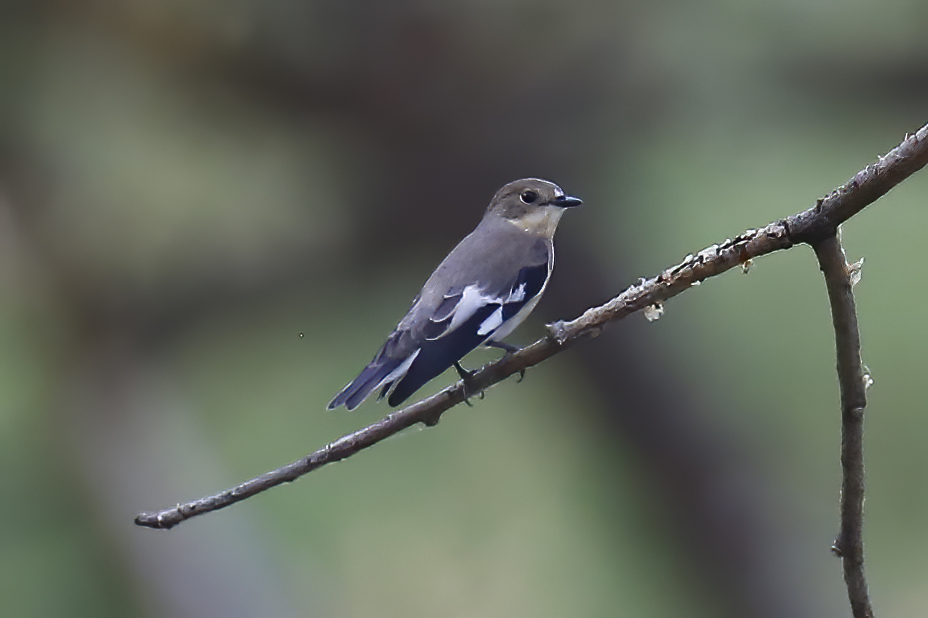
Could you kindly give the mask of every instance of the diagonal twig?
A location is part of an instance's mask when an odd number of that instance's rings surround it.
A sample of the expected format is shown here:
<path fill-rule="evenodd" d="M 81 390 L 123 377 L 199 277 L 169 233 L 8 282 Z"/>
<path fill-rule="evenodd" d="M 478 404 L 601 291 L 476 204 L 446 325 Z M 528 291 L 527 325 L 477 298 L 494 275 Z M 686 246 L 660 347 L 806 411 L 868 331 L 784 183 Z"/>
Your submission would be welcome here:
<path fill-rule="evenodd" d="M 549 325 L 547 336 L 516 353 L 481 368 L 472 378 L 471 387 L 479 390 L 487 388 L 566 349 L 581 339 L 596 336 L 605 325 L 645 308 L 657 306 L 695 284 L 760 256 L 801 243 L 813 243 L 834 233 L 840 224 L 886 193 L 894 186 L 928 163 L 928 124 L 885 155 L 859 172 L 848 182 L 817 202 L 812 208 L 759 229 L 749 230 L 734 238 L 711 246 L 665 270 L 659 275 L 633 285 L 603 305 L 589 309 L 576 319 Z M 136 525 L 154 528 L 170 528 L 192 517 L 223 508 L 283 483 L 293 481 L 323 465 L 344 459 L 416 423 L 433 426 L 443 413 L 464 400 L 464 386 L 459 382 L 434 395 L 387 416 L 372 425 L 347 435 L 296 461 L 217 494 L 156 512 L 143 512 L 135 518 Z"/>

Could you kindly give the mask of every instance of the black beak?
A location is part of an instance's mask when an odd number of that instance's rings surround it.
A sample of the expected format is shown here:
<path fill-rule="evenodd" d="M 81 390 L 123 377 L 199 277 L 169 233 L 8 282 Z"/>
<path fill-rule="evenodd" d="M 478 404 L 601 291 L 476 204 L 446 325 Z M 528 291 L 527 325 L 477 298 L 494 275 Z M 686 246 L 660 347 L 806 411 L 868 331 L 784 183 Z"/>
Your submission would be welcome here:
<path fill-rule="evenodd" d="M 554 198 L 554 205 L 565 208 L 572 207 L 580 206 L 582 204 L 582 200 L 576 197 L 571 196 L 567 195 L 562 195 Z"/>

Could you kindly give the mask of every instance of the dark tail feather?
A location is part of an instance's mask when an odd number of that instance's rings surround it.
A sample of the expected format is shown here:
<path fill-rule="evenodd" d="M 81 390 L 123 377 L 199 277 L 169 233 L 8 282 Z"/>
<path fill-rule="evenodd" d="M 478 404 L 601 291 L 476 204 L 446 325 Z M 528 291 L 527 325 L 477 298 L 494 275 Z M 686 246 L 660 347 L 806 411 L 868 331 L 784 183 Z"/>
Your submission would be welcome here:
<path fill-rule="evenodd" d="M 388 404 L 392 407 L 400 405 L 422 386 L 445 371 L 451 364 L 421 364 L 417 366 L 418 359 L 412 365 L 410 370 L 415 372 L 410 376 L 408 371 L 406 376 L 400 380 L 388 398 Z M 385 394 L 390 389 L 386 389 L 383 394 Z"/>
<path fill-rule="evenodd" d="M 326 407 L 331 411 L 343 404 L 348 410 L 352 410 L 362 403 L 374 390 L 381 386 L 383 381 L 392 373 L 402 367 L 409 359 L 410 355 L 417 353 L 415 343 L 407 331 L 395 330 L 388 338 L 371 362 L 367 365 L 355 379 L 341 390 Z M 393 380 L 384 387 L 389 390 Z"/>
<path fill-rule="evenodd" d="M 353 381 L 342 389 L 327 405 L 327 409 L 332 410 L 343 405 L 349 410 L 353 410 L 365 400 L 373 390 L 377 388 L 382 380 L 402 363 L 389 358 L 387 363 L 383 363 L 383 359 L 377 359 L 366 367 Z"/>

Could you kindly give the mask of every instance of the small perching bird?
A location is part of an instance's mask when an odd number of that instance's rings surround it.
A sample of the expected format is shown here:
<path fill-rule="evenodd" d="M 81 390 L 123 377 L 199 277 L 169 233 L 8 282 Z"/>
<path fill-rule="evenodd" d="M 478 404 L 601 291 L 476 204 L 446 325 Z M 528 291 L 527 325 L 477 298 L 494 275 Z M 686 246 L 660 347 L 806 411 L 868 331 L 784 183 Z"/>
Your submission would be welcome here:
<path fill-rule="evenodd" d="M 499 347 L 511 354 L 516 348 L 502 342 L 533 310 L 545 289 L 554 265 L 553 236 L 564 209 L 582 204 L 580 199 L 566 195 L 560 187 L 548 181 L 530 178 L 510 182 L 497 192 L 478 226 L 453 249 L 428 279 L 410 309 L 372 360 L 356 378 L 337 394 L 327 406 L 331 410 L 343 405 L 350 410 L 356 408 L 375 390 L 380 390 L 379 399 L 387 395 L 389 406 L 399 405 L 426 383 L 453 365 L 465 377 L 458 361 L 480 345 Z"/>

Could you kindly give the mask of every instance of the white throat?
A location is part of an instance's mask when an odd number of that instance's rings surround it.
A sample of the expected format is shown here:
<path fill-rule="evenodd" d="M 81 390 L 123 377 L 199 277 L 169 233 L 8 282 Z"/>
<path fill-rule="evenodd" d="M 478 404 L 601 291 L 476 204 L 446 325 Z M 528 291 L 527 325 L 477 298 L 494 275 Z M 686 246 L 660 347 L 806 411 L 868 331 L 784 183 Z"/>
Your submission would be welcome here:
<path fill-rule="evenodd" d="M 545 206 L 527 213 L 517 219 L 509 220 L 525 232 L 549 238 L 553 238 L 556 228 L 565 209 L 555 206 Z"/>

